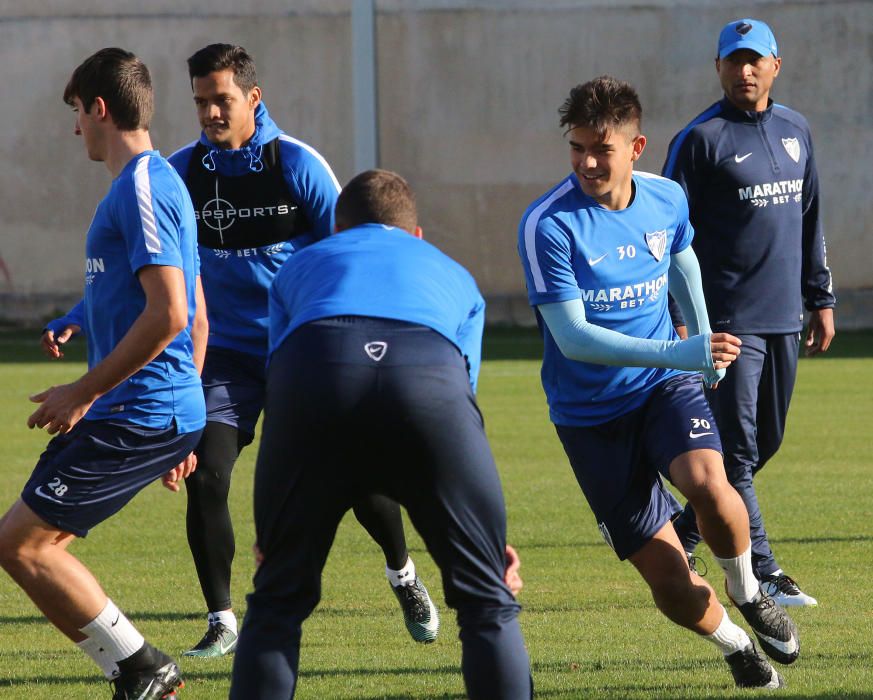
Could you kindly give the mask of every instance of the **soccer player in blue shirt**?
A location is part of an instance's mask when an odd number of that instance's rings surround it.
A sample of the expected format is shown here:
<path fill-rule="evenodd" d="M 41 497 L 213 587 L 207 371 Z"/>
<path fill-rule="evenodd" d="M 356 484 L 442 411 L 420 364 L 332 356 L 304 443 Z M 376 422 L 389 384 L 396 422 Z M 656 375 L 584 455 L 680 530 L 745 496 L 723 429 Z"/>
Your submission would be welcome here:
<path fill-rule="evenodd" d="M 199 468 L 185 480 L 188 505 L 186 522 L 188 540 L 207 610 L 207 630 L 185 656 L 217 657 L 234 651 L 238 630 L 230 590 L 235 540 L 228 499 L 234 465 L 242 449 L 253 441 L 264 399 L 267 350 L 268 289 L 280 267 L 292 254 L 333 232 L 333 209 L 340 187 L 326 160 L 311 146 L 282 132 L 272 119 L 262 99 L 254 60 L 242 46 L 211 43 L 188 58 L 189 77 L 202 132 L 200 138 L 168 157 L 188 188 L 194 204 L 209 332 L 202 375 L 208 420 L 196 452 Z M 415 641 L 432 642 L 438 634 L 439 617 L 409 555 L 398 505 L 381 495 L 371 495 L 354 504 L 355 515 L 382 548 L 386 559 L 386 575 L 402 608 L 407 628 Z M 57 330 L 62 341 L 67 340 L 69 323 L 75 323 L 75 312 L 50 324 L 47 336 Z M 194 340 L 207 342 L 202 332 Z"/>
<path fill-rule="evenodd" d="M 802 115 L 772 101 L 769 94 L 782 66 L 772 29 L 758 19 L 742 19 L 728 23 L 720 32 L 716 68 L 725 96 L 694 119 L 672 140 L 662 174 L 679 182 L 688 198 L 691 221 L 697 233 L 693 246 L 701 265 L 705 298 L 716 330 L 728 331 L 741 339 L 744 349 L 717 391 L 708 396 L 721 432 L 727 477 L 743 498 L 750 516 L 753 568 L 763 587 L 781 605 L 815 605 L 817 600 L 806 594 L 779 566 L 770 546 L 752 479 L 777 451 L 783 438 L 789 404 L 794 387 L 803 318 L 802 301 L 811 315 L 805 345 L 808 356 L 826 352 L 834 335 L 832 278 L 827 267 L 819 201 L 819 187 L 809 127 Z M 674 525 L 687 552 L 692 553 L 700 538 L 693 506 L 688 506 Z"/>
<path fill-rule="evenodd" d="M 793 663 L 800 650 L 795 626 L 781 608 L 759 590 L 751 565 L 748 519 L 743 503 L 725 477 L 716 425 L 703 394 L 699 371 L 714 386 L 739 353 L 740 341 L 726 333 L 711 334 L 701 289 L 699 268 L 690 244 L 693 234 L 682 189 L 665 178 L 632 170 L 647 142 L 640 132 L 641 108 L 636 92 L 626 83 L 605 76 L 574 88 L 559 111 L 569 142 L 573 172 L 528 208 L 519 227 L 519 250 L 528 289 L 544 339 L 543 382 L 553 423 L 603 536 L 621 559 L 630 559 L 649 586 L 657 606 L 672 621 L 708 639 L 722 651 L 738 686 L 777 688 L 784 682 L 742 629 L 731 621 L 709 584 L 691 570 L 671 522 L 675 501 L 663 487 L 660 476 L 668 478 L 696 507 L 704 535 L 726 575 L 727 593 L 751 626 L 765 652 L 780 663 Z M 681 342 L 674 333 L 667 307 L 668 288 L 683 309 L 691 337 Z"/>
<path fill-rule="evenodd" d="M 203 374 L 208 421 L 197 451 L 199 469 L 186 480 L 188 499 L 187 534 L 209 615 L 206 635 L 185 655 L 217 657 L 235 648 L 237 622 L 231 605 L 230 584 L 235 539 L 227 501 L 233 467 L 242 448 L 252 442 L 264 399 L 267 350 L 267 292 L 281 265 L 295 252 L 332 233 L 334 207 L 340 187 L 326 160 L 313 147 L 280 131 L 262 100 L 254 60 L 243 47 L 226 44 L 210 44 L 187 59 L 194 101 L 203 131 L 200 138 L 172 155 L 169 160 L 185 181 L 194 203 L 210 331 Z M 431 642 L 438 636 L 439 617 L 408 553 L 398 504 L 375 494 L 355 504 L 354 513 L 383 550 L 386 560 L 386 575 L 402 607 L 407 628 L 416 641 Z"/>
<path fill-rule="evenodd" d="M 88 371 L 73 383 L 52 387 L 30 398 L 39 405 L 27 424 L 57 435 L 50 441 L 18 499 L 0 521 L 0 563 L 52 623 L 91 657 L 113 683 L 116 700 L 169 698 L 182 683 L 177 664 L 149 644 L 109 598 L 89 570 L 67 550 L 70 544 L 121 509 L 143 488 L 160 477 L 173 491 L 195 465 L 188 457 L 200 438 L 205 421 L 205 407 L 191 339 L 198 271 L 195 224 L 192 205 L 185 186 L 167 161 L 152 149 L 148 128 L 153 110 L 153 93 L 148 69 L 135 55 L 116 48 L 98 51 L 74 70 L 63 95 L 76 114 L 75 133 L 82 136 L 89 159 L 105 163 L 113 178 L 108 194 L 99 204 L 87 233 L 82 328 L 88 340 Z M 47 343 L 60 356 L 58 344 Z"/>
<path fill-rule="evenodd" d="M 402 503 L 442 572 L 446 603 L 456 609 L 463 650 L 462 669 L 470 698 L 525 699 L 532 697 L 529 663 L 517 619 L 519 608 L 507 584 L 518 586 L 512 554 L 505 546 L 506 516 L 501 487 L 474 395 L 480 360 L 485 304 L 470 273 L 420 238 L 414 197 L 406 182 L 394 172 L 377 170 L 361 173 L 346 185 L 336 204 L 336 234 L 290 257 L 277 276 L 270 293 L 270 356 L 263 433 L 255 474 L 255 519 L 257 539 L 263 558 L 255 576 L 234 664 L 231 699 L 268 700 L 293 697 L 297 679 L 302 624 L 319 602 L 321 574 L 339 522 L 361 493 L 384 493 Z"/>

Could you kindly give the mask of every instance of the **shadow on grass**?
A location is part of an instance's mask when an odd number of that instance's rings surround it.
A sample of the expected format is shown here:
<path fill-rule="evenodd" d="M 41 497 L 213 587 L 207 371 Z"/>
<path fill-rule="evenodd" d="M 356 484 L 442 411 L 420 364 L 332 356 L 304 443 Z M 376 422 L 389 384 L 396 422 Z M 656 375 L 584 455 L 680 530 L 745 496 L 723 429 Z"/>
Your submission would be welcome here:
<path fill-rule="evenodd" d="M 130 620 L 134 622 L 139 621 L 174 621 L 199 620 L 203 618 L 203 612 L 158 612 L 152 611 L 144 612 L 125 610 L 125 613 Z M 15 616 L 7 615 L 5 616 L 0 616 L 0 625 L 7 624 L 47 624 L 46 618 L 40 615 Z"/>

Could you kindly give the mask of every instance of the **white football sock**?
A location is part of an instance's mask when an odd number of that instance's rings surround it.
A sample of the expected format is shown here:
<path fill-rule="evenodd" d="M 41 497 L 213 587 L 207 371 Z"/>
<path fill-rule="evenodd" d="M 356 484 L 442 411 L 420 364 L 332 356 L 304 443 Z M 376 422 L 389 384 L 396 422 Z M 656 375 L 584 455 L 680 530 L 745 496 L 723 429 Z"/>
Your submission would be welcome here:
<path fill-rule="evenodd" d="M 208 613 L 208 621 L 210 625 L 220 622 L 227 628 L 236 634 L 238 631 L 238 626 L 236 617 L 232 610 L 223 610 L 225 611 L 211 612 Z"/>
<path fill-rule="evenodd" d="M 708 635 L 701 635 L 706 639 L 714 643 L 722 652 L 726 656 L 741 650 L 750 644 L 751 640 L 745 631 L 731 621 L 723 607 L 722 608 L 723 616 L 719 625 L 713 633 Z"/>
<path fill-rule="evenodd" d="M 116 678 L 120 673 L 118 666 L 109 656 L 103 647 L 94 639 L 86 637 L 87 638 L 76 645 L 93 660 L 101 669 L 105 677 L 109 680 Z"/>
<path fill-rule="evenodd" d="M 725 558 L 713 557 L 726 574 L 728 596 L 736 603 L 740 605 L 756 600 L 760 595 L 759 583 L 754 573 L 751 562 L 751 542 L 747 549 L 737 557 L 731 558 Z"/>
<path fill-rule="evenodd" d="M 91 640 L 94 640 L 112 662 L 118 662 L 131 656 L 142 648 L 145 641 L 143 637 L 111 600 L 107 600 L 106 606 L 96 618 L 79 630 Z"/>
<path fill-rule="evenodd" d="M 416 578 L 416 568 L 410 556 L 404 566 L 399 570 L 390 569 L 386 564 L 386 576 L 393 587 L 399 586 L 414 582 Z"/>

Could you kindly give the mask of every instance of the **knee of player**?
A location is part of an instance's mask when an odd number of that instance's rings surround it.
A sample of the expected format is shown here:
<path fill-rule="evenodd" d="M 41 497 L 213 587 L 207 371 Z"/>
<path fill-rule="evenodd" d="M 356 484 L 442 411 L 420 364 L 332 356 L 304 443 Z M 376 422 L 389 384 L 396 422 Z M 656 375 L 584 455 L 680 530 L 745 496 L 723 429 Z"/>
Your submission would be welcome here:
<path fill-rule="evenodd" d="M 0 566 L 10 574 L 20 570 L 31 570 L 37 567 L 40 557 L 39 549 L 13 535 L 0 530 Z"/>
<path fill-rule="evenodd" d="M 696 509 L 699 505 L 704 505 L 721 497 L 725 489 L 731 488 L 726 475 L 725 468 L 720 455 L 712 450 L 700 450 L 700 454 L 686 453 L 682 460 L 678 459 L 671 467 L 671 474 L 682 492 Z"/>

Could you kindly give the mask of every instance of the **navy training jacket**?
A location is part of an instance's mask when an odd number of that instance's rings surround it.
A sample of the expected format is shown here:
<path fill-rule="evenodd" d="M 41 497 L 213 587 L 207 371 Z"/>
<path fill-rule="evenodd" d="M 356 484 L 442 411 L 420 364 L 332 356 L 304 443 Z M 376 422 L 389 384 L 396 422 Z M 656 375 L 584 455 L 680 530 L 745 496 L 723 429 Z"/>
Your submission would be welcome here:
<path fill-rule="evenodd" d="M 696 233 L 692 244 L 701 266 L 705 296 L 713 331 L 750 334 L 791 333 L 802 330 L 804 301 L 807 309 L 828 308 L 835 304 L 821 223 L 818 179 L 809 127 L 803 115 L 771 101 L 765 112 L 741 111 L 724 98 L 699 115 L 672 139 L 662 173 L 680 184 L 688 197 L 691 221 Z"/>

